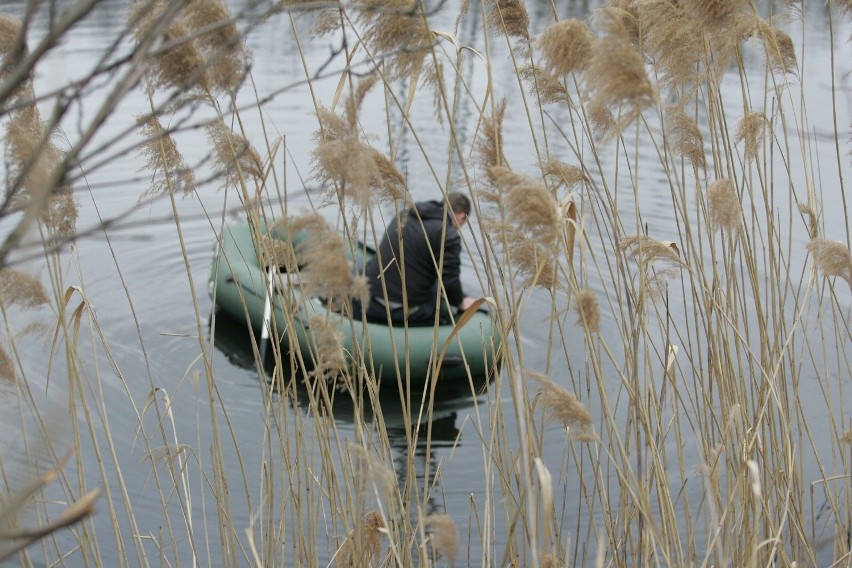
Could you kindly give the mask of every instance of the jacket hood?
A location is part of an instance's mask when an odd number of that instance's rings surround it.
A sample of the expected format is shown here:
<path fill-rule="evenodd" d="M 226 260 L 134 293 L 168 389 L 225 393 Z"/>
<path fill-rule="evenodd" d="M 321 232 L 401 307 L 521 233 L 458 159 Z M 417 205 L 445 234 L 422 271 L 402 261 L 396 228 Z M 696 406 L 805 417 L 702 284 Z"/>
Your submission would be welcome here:
<path fill-rule="evenodd" d="M 421 219 L 425 221 L 428 220 L 437 220 L 442 221 L 449 216 L 449 209 L 445 207 L 444 203 L 440 201 L 425 201 L 421 202 L 415 203 L 414 208 Z"/>

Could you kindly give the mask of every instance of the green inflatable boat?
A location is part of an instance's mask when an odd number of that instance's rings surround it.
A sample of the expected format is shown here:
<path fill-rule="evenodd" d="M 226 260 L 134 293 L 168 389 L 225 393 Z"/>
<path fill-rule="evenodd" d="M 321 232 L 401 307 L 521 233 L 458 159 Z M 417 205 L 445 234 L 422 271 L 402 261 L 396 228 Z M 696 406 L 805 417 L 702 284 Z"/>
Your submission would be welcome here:
<path fill-rule="evenodd" d="M 307 365 L 312 361 L 312 346 L 316 345 L 309 322 L 313 316 L 320 314 L 341 334 L 344 351 L 352 367 L 360 366 L 385 385 L 428 383 L 435 374 L 441 382 L 494 375 L 498 371 L 501 336 L 498 325 L 485 310 L 454 317 L 455 324 L 417 327 L 393 326 L 353 319 L 330 309 L 323 299 L 307 295 L 302 289 L 297 272 L 288 272 L 283 268 L 269 272 L 262 268 L 250 225 L 244 222 L 226 226 L 217 243 L 208 288 L 217 311 L 222 311 L 238 321 L 246 322 L 263 337 L 267 335 L 278 339 L 289 351 L 300 350 Z M 360 243 L 351 258 L 354 266 L 361 266 L 374 252 Z M 261 224 L 255 233 L 262 235 L 267 233 L 265 225 Z M 291 239 L 293 246 L 298 246 L 300 234 Z M 286 241 L 285 235 L 275 234 L 275 238 Z"/>

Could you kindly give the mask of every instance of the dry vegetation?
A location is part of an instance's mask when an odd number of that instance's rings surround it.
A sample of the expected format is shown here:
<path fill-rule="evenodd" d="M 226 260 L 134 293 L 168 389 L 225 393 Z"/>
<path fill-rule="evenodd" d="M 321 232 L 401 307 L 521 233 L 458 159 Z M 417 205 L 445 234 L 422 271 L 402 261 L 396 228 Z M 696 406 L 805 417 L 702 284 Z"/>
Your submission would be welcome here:
<path fill-rule="evenodd" d="M 22 565 L 101 565 L 114 556 L 120 565 L 555 566 L 814 566 L 831 560 L 852 565 L 852 448 L 847 405 L 852 276 L 849 229 L 824 223 L 820 210 L 846 206 L 844 184 L 850 172 L 850 125 L 834 123 L 835 154 L 814 156 L 806 93 L 808 67 L 832 61 L 802 61 L 788 30 L 810 14 L 797 1 L 766 8 L 737 0 L 608 0 L 585 21 L 556 17 L 536 34 L 523 1 L 447 2 L 440 10 L 458 9 L 457 27 L 477 16 L 484 51 L 459 44 L 457 34 L 431 28 L 432 13 L 413 0 L 258 2 L 235 14 L 221 0 L 139 1 L 128 12 L 126 57 L 105 60 L 79 87 L 103 81 L 112 87 L 70 140 L 56 137 L 68 104 L 55 93 L 36 93 L 31 79 L 45 56 L 98 2 L 60 2 L 62 16 L 31 46 L 28 14 L 0 15 L 0 93 L 6 185 L 0 211 L 0 309 L 5 323 L 0 346 L 0 396 L 12 396 L 48 441 L 46 450 L 28 444 L 35 480 L 21 488 L 0 455 L 0 559 L 16 556 Z M 213 442 L 208 446 L 179 437 L 177 425 L 193 399 L 152 386 L 134 419 L 145 462 L 127 466 L 111 434 L 97 369 L 86 368 L 83 326 L 109 355 L 93 306 L 60 262 L 81 229 L 75 225 L 86 170 L 119 155 L 93 141 L 103 121 L 131 93 L 145 97 L 151 109 L 127 128 L 145 176 L 139 199 L 169 201 L 190 285 L 206 276 L 192 272 L 183 238 L 180 197 L 204 191 L 238 196 L 241 217 L 316 235 L 308 248 L 257 236 L 262 263 L 298 265 L 311 292 L 338 300 L 364 295 L 364 282 L 351 276 L 345 254 L 351 240 L 383 230 L 375 209 L 411 201 L 395 148 L 394 131 L 361 123 L 363 106 L 382 99 L 388 117 L 422 104 L 432 109 L 449 148 L 442 161 L 429 155 L 437 192 L 464 191 L 473 198 L 477 218 L 465 239 L 504 335 L 503 369 L 490 379 L 468 418 L 482 459 L 484 491 L 472 497 L 466 517 L 428 511 L 442 472 L 416 476 L 415 450 L 431 447 L 431 394 L 401 393 L 407 459 L 395 460 L 373 378 L 320 317 L 313 320 L 315 352 L 291 354 L 273 344 L 274 364 L 256 437 L 266 458 L 260 463 L 243 460 L 211 360 L 216 325 L 195 296 L 199 396 L 208 404 L 196 420 Z M 243 127 L 245 116 L 268 101 L 237 105 L 237 94 L 253 93 L 251 57 L 244 36 L 273 16 L 292 23 L 301 44 L 332 39 L 339 46 L 320 69 L 306 68 L 305 82 L 332 74 L 341 82 L 334 101 L 316 101 L 312 182 L 320 185 L 318 211 L 293 213 L 287 204 L 279 138 L 252 139 Z M 49 441 L 51 417 L 33 395 L 17 348 L 26 331 L 9 324 L 22 308 L 48 317 L 51 361 L 62 358 L 73 468 Z M 157 533 L 139 530 L 133 491 L 125 485 L 122 467 L 150 468 L 150 484 L 161 500 Z M 646 178 L 665 185 L 673 233 L 660 236 L 640 204 Z M 193 129 L 206 135 L 207 155 L 196 167 L 184 158 L 176 133 Z M 502 93 L 492 74 L 492 51 L 506 54 L 521 93 Z M 507 112 L 527 117 L 532 144 L 519 144 L 503 132 Z M 850 2 L 829 2 L 831 32 L 848 29 Z M 343 399 L 356 409 L 351 435 L 340 432 L 334 404 Z M 478 110 L 471 140 L 457 135 L 461 103 Z M 49 284 L 19 268 L 17 258 L 41 257 Z M 526 324 L 550 329 L 548 345 L 529 347 Z M 546 322 L 524 319 L 530 297 L 548 307 Z M 721 82 L 735 85 L 744 110 L 731 113 Z M 485 89 L 467 83 L 461 71 L 469 63 L 487 78 Z M 308 362 L 314 366 L 307 390 L 292 385 Z M 851 47 L 843 36 L 835 60 L 848 60 Z M 822 405 L 802 404 L 804 389 Z M 24 241 L 37 233 L 37 252 Z"/>

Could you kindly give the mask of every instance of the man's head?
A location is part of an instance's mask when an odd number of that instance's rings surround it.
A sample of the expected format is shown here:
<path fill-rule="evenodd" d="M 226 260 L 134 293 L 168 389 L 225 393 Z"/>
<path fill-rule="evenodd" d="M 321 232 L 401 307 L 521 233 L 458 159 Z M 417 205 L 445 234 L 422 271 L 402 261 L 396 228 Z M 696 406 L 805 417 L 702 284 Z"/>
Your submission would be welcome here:
<path fill-rule="evenodd" d="M 467 220 L 471 211 L 471 203 L 467 196 L 458 192 L 450 192 L 447 197 L 448 202 L 453 212 L 454 221 L 457 227 L 461 227 Z"/>

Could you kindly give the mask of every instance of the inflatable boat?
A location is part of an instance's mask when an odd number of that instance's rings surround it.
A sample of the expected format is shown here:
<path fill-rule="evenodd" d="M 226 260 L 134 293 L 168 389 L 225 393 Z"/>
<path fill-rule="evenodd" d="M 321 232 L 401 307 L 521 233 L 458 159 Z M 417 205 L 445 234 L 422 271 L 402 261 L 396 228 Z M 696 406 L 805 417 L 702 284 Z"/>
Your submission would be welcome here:
<path fill-rule="evenodd" d="M 264 340 L 279 341 L 289 353 L 301 352 L 301 360 L 310 365 L 313 360 L 312 346 L 317 345 L 309 323 L 314 315 L 322 315 L 342 337 L 342 347 L 353 372 L 361 368 L 382 384 L 424 384 L 435 378 L 441 382 L 494 375 L 498 369 L 502 337 L 498 325 L 488 312 L 478 311 L 455 315 L 447 325 L 416 326 L 394 326 L 347 317 L 346 310 L 335 311 L 324 299 L 306 294 L 297 268 L 289 273 L 285 267 L 262 268 L 256 241 L 266 235 L 298 247 L 302 235 L 287 236 L 276 231 L 269 234 L 264 223 L 256 223 L 254 230 L 247 221 L 226 226 L 217 242 L 207 287 L 217 312 L 222 311 L 232 318 L 250 325 L 261 337 L 261 354 Z M 353 267 L 362 267 L 374 252 L 359 242 L 350 253 Z"/>

